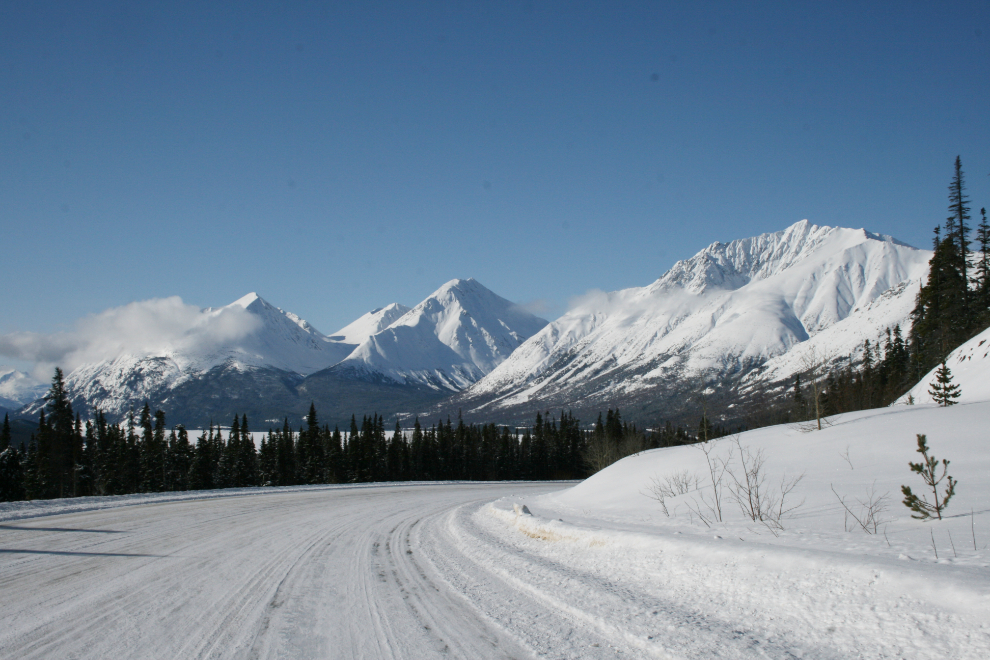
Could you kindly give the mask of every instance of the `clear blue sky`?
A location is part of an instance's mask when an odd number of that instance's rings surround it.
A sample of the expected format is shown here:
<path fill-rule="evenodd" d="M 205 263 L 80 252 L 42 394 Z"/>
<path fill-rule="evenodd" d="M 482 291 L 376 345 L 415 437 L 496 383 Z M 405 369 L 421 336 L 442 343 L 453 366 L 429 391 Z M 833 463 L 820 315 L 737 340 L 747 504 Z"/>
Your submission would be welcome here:
<path fill-rule="evenodd" d="M 199 306 L 225 305 L 251 290 L 330 333 L 370 309 L 395 301 L 413 305 L 450 278 L 472 277 L 517 303 L 543 302 L 547 318 L 563 312 L 570 298 L 593 288 L 608 290 L 645 285 L 707 244 L 781 229 L 799 220 L 872 229 L 927 248 L 933 226 L 945 219 L 953 158 L 961 154 L 975 211 L 990 202 L 990 2 L 797 3 L 659 2 L 353 2 L 93 2 L 4 2 L 0 10 L 0 332 L 60 330 L 81 316 L 136 300 L 174 295 Z"/>

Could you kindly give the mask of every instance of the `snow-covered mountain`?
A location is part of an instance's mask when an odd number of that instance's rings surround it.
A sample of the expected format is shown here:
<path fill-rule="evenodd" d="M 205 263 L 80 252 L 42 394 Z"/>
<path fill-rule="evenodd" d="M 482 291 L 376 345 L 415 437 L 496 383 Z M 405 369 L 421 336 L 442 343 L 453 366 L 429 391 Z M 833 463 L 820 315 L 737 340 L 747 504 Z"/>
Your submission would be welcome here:
<path fill-rule="evenodd" d="M 518 348 L 511 357 L 461 395 L 455 404 L 489 417 L 513 408 L 586 407 L 597 409 L 610 405 L 639 406 L 691 390 L 690 383 L 778 381 L 803 370 L 799 354 L 813 347 L 821 354 L 848 356 L 856 353 L 865 339 L 876 340 L 887 327 L 904 326 L 932 253 L 865 230 L 816 226 L 804 220 L 782 231 L 726 243 L 715 242 L 690 259 L 679 262 L 650 286 L 591 295 Z"/>
<path fill-rule="evenodd" d="M 322 409 L 348 418 L 352 412 L 416 409 L 423 402 L 433 402 L 478 380 L 505 359 L 523 341 L 547 324 L 471 280 L 451 280 L 414 308 L 393 304 L 371 311 L 328 337 L 302 319 L 251 293 L 224 307 L 194 310 L 179 328 L 157 338 L 134 343 L 125 329 L 117 343 L 124 347 L 103 359 L 86 361 L 66 375 L 66 383 L 75 407 L 88 410 L 97 408 L 117 419 L 129 409 L 147 402 L 166 411 L 174 420 L 201 423 L 246 412 L 253 418 L 273 419 L 304 414 L 312 400 Z M 24 412 L 35 414 L 42 403 L 36 400 Z"/>
<path fill-rule="evenodd" d="M 251 314 L 260 324 L 256 331 L 247 333 L 239 341 L 227 343 L 197 357 L 200 361 L 196 366 L 200 370 L 232 361 L 246 366 L 270 367 L 305 375 L 334 364 L 344 358 L 363 337 L 356 332 L 351 333 L 353 343 L 325 336 L 296 315 L 271 305 L 255 293 L 251 293 L 223 308 L 207 312 L 221 311 L 235 307 L 242 308 Z"/>
<path fill-rule="evenodd" d="M 367 338 L 346 358 L 332 368 L 334 372 L 362 379 L 385 379 L 398 384 L 420 385 L 442 392 L 456 392 L 477 381 L 505 360 L 518 346 L 545 326 L 548 322 L 521 309 L 509 301 L 495 294 L 473 279 L 455 279 L 446 283 L 416 306 L 395 320 L 387 327 Z"/>
<path fill-rule="evenodd" d="M 44 395 L 47 389 L 47 384 L 36 379 L 25 373 L 8 366 L 0 366 L 0 407 L 12 410 L 17 409 Z"/>
<path fill-rule="evenodd" d="M 66 384 L 75 405 L 89 409 L 98 408 L 111 416 L 120 416 L 132 405 L 139 406 L 145 401 L 164 405 L 169 399 L 169 394 L 182 385 L 200 381 L 213 370 L 249 372 L 260 370 L 274 370 L 303 376 L 338 362 L 354 349 L 354 344 L 331 340 L 296 315 L 273 306 L 255 293 L 251 293 L 224 307 L 203 309 L 188 329 L 140 352 L 126 351 L 100 361 L 83 364 L 66 375 Z M 34 412 L 39 404 L 35 403 L 27 412 Z M 210 332 L 201 331 L 209 326 Z"/>
<path fill-rule="evenodd" d="M 952 383 L 959 386 L 959 397 L 956 401 L 962 403 L 990 400 L 990 327 L 961 345 L 950 353 L 945 361 L 951 375 Z M 936 367 L 924 377 L 907 393 L 898 400 L 895 404 L 906 404 L 910 400 L 917 404 L 934 403 L 930 390 L 935 380 Z"/>

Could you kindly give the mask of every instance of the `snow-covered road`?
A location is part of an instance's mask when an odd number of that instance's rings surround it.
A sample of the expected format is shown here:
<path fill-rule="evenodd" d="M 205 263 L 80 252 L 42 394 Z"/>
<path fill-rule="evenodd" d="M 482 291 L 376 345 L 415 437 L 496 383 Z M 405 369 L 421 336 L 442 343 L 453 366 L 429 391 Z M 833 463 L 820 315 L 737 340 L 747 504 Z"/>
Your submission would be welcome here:
<path fill-rule="evenodd" d="M 538 495 L 562 488 L 554 484 L 467 484 L 463 483 L 279 489 L 245 489 L 169 501 L 168 497 L 104 498 L 0 506 L 0 658 L 646 658 L 713 658 L 986 657 L 985 602 L 960 603 L 963 614 L 931 594 L 938 588 L 877 589 L 881 574 L 871 572 L 770 546 L 625 532 L 560 522 L 545 517 L 513 513 L 513 504 L 545 501 Z M 882 573 L 900 575 L 887 561 Z"/>
<path fill-rule="evenodd" d="M 450 549 L 438 527 L 445 527 L 452 508 L 477 506 L 502 495 L 547 492 L 555 487 L 542 484 L 464 485 L 459 484 L 298 490 L 137 505 L 0 522 L 0 658 L 351 658 L 530 657 L 529 653 L 448 582 L 486 572 Z"/>

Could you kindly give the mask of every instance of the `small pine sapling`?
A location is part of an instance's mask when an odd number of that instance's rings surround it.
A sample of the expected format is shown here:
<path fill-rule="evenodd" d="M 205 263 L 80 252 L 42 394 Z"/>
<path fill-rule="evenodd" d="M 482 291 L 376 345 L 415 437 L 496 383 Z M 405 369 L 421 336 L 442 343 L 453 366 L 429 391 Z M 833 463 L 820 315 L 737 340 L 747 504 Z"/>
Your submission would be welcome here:
<path fill-rule="evenodd" d="M 952 383 L 952 377 L 951 372 L 944 361 L 936 371 L 935 376 L 935 380 L 931 385 L 929 392 L 936 404 L 944 407 L 958 403 L 954 400 L 960 396 L 959 386 Z"/>
<path fill-rule="evenodd" d="M 926 485 L 932 490 L 934 503 L 929 503 L 923 495 L 919 497 L 913 493 L 910 487 L 902 485 L 901 490 L 905 497 L 903 503 L 914 512 L 912 518 L 923 520 L 936 516 L 939 520 L 943 519 L 941 513 L 947 506 L 954 493 L 957 483 L 952 476 L 946 476 L 949 461 L 945 459 L 941 460 L 942 468 L 941 476 L 936 476 L 939 461 L 933 456 L 929 456 L 925 435 L 917 434 L 918 447 L 917 452 L 923 454 L 923 462 L 908 464 L 911 470 L 921 475 Z M 947 477 L 947 484 L 940 498 L 938 486 Z"/>

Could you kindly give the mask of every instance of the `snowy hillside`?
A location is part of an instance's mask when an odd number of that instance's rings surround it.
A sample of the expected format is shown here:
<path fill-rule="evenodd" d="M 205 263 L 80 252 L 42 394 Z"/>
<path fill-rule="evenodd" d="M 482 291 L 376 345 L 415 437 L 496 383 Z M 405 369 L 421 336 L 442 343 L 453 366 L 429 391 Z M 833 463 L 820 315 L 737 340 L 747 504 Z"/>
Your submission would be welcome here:
<path fill-rule="evenodd" d="M 781 359 L 814 338 L 840 357 L 855 353 L 865 339 L 876 340 L 886 327 L 904 323 L 926 270 L 930 253 L 861 229 L 820 227 L 803 220 L 785 230 L 729 243 L 714 243 L 689 260 L 678 262 L 657 281 L 646 287 L 592 295 L 528 340 L 505 362 L 465 393 L 465 405 L 489 412 L 521 405 L 572 405 L 582 399 L 600 407 L 662 386 L 674 387 L 700 380 L 740 378 L 765 365 L 762 378 L 782 379 L 800 370 L 799 360 Z"/>
<path fill-rule="evenodd" d="M 39 381 L 27 374 L 7 366 L 0 366 L 0 407 L 11 409 L 16 409 L 42 396 L 47 389 L 47 384 Z"/>
<path fill-rule="evenodd" d="M 986 658 L 990 652 L 990 572 L 990 509 L 990 460 L 985 441 L 990 401 L 949 407 L 903 406 L 836 416 L 823 432 L 804 432 L 796 426 L 769 427 L 714 441 L 710 456 L 728 461 L 729 471 L 741 476 L 740 449 L 765 454 L 763 496 L 778 494 L 781 479 L 802 476 L 786 505 L 799 505 L 774 528 L 746 517 L 731 496 L 728 473 L 722 485 L 721 523 L 712 505 L 714 491 L 705 455 L 696 445 L 653 450 L 623 459 L 572 488 L 539 497 L 502 499 L 490 512 L 495 521 L 475 516 L 494 537 L 512 538 L 519 556 L 538 554 L 541 564 L 588 580 L 601 575 L 601 590 L 572 588 L 566 579 L 554 584 L 524 573 L 555 602 L 567 602 L 589 614 L 586 621 L 621 621 L 626 639 L 642 640 L 643 650 L 669 657 L 942 658 Z M 922 479 L 908 469 L 908 461 L 922 460 L 915 450 L 917 433 L 924 433 L 934 456 L 950 459 L 949 473 L 960 483 L 942 521 L 919 522 L 902 503 L 901 484 L 924 491 Z M 685 491 L 665 498 L 666 511 L 649 495 L 655 483 L 681 478 Z M 866 520 L 869 502 L 879 503 L 875 525 L 865 532 L 852 515 Z M 513 505 L 526 505 L 533 515 L 518 514 Z M 704 621 L 704 632 L 693 631 L 698 616 Z M 675 611 L 653 603 L 677 603 Z"/>
<path fill-rule="evenodd" d="M 509 301 L 495 294 L 473 279 L 456 279 L 448 282 L 385 329 L 369 337 L 333 369 L 343 372 L 381 376 L 398 383 L 419 384 L 438 390 L 457 391 L 477 381 L 505 360 L 518 346 L 545 326 L 548 322 L 520 309 Z"/>
<path fill-rule="evenodd" d="M 990 327 L 952 351 L 946 359 L 946 364 L 950 371 L 953 383 L 959 386 L 960 397 L 956 401 L 961 402 L 984 401 L 990 400 Z M 924 377 L 912 389 L 898 400 L 895 405 L 907 403 L 909 397 L 917 404 L 934 403 L 929 391 L 935 379 L 936 367 Z"/>

